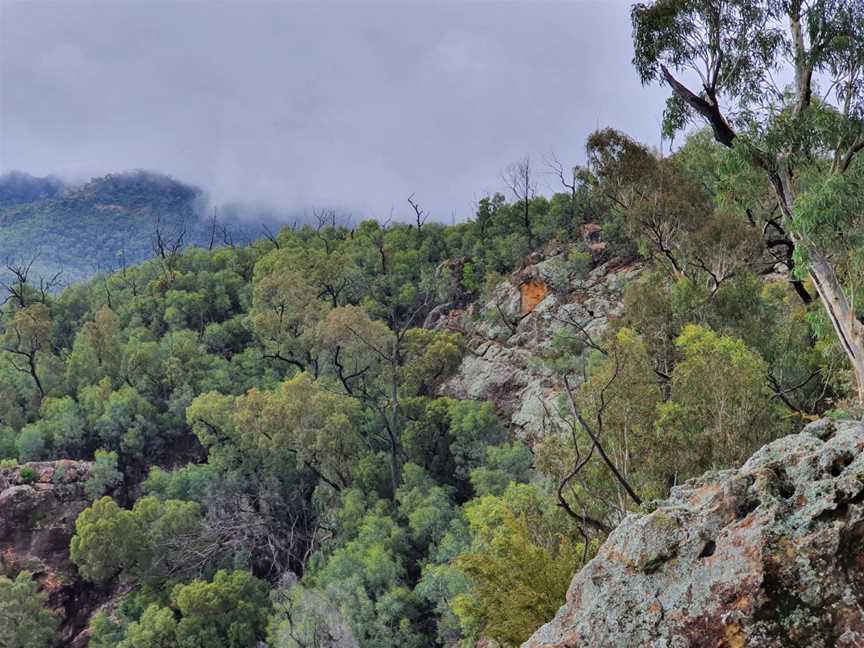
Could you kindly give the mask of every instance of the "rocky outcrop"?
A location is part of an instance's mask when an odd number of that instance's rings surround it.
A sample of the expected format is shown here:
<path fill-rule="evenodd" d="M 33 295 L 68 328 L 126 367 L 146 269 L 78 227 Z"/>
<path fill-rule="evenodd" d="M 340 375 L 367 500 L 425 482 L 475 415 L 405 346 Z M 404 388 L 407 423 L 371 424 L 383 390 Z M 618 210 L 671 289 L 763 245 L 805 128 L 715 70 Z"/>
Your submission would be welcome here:
<path fill-rule="evenodd" d="M 70 561 L 68 551 L 76 517 L 90 503 L 85 493 L 84 485 L 90 474 L 91 463 L 82 461 L 61 460 L 52 462 L 31 462 L 12 468 L 0 469 L 0 575 L 13 576 L 25 569 L 33 573 L 49 596 L 49 605 L 58 610 L 63 619 L 62 633 L 65 646 L 69 645 L 72 639 L 88 620 L 90 612 L 100 599 L 101 594 L 80 581 L 74 566 Z"/>
<path fill-rule="evenodd" d="M 597 342 L 611 320 L 621 315 L 623 291 L 627 282 L 636 278 L 642 268 L 637 264 L 629 264 L 620 259 L 612 259 L 590 270 L 568 261 L 568 250 L 560 250 L 545 258 L 541 257 L 497 286 L 490 299 L 485 304 L 474 304 L 465 310 L 454 310 L 436 322 L 436 326 L 460 331 L 466 336 L 468 350 L 458 370 L 441 388 L 441 394 L 463 399 L 491 401 L 510 424 L 514 432 L 529 438 L 542 434 L 545 420 L 557 410 L 556 400 L 562 389 L 556 374 L 544 364 L 544 356 L 550 353 L 556 335 L 565 330 L 577 335 L 587 335 Z"/>
<path fill-rule="evenodd" d="M 565 604 L 551 622 L 539 629 L 523 648 L 608 647 L 654 646 L 660 648 L 756 646 L 774 648 L 799 646 L 807 648 L 864 646 L 864 442 L 864 425 L 857 422 L 832 423 L 824 419 L 760 449 L 741 469 L 710 473 L 673 489 L 670 497 L 649 513 L 629 515 L 610 536 L 597 555 L 572 581 Z"/>

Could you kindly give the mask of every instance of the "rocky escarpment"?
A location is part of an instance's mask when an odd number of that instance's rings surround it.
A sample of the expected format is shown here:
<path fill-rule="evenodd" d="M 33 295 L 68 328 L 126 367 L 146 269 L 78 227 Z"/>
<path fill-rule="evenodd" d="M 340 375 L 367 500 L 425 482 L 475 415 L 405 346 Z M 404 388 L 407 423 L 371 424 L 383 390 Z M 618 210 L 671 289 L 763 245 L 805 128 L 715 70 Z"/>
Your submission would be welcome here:
<path fill-rule="evenodd" d="M 568 258 L 569 252 L 564 250 L 539 258 L 498 285 L 488 301 L 462 310 L 454 310 L 437 322 L 436 326 L 459 331 L 466 336 L 468 351 L 456 373 L 442 386 L 441 393 L 456 398 L 490 401 L 509 422 L 514 432 L 529 438 L 541 434 L 547 417 L 557 412 L 556 400 L 563 388 L 557 375 L 542 361 L 552 348 L 556 336 L 563 331 L 599 342 L 610 321 L 622 313 L 624 287 L 640 273 L 642 267 L 619 258 L 609 259 L 590 269 L 575 266 Z"/>
<path fill-rule="evenodd" d="M 831 423 L 825 420 L 809 425 L 802 433 L 782 438 L 762 448 L 740 469 L 707 474 L 673 489 L 670 497 L 649 514 L 630 514 L 610 536 L 597 555 L 572 581 L 564 605 L 552 621 L 540 629 L 522 648 L 605 647 L 655 646 L 659 648 L 710 647 L 864 647 L 864 442 L 864 425 L 856 422 Z"/>
<path fill-rule="evenodd" d="M 86 623 L 91 611 L 99 602 L 101 594 L 79 580 L 74 565 L 70 562 L 68 550 L 76 517 L 90 503 L 83 487 L 90 475 L 91 463 L 82 461 L 62 460 L 51 462 L 31 462 L 12 468 L 0 469 L 0 575 L 13 576 L 23 570 L 28 570 L 38 579 L 42 588 L 49 596 L 49 605 L 58 611 L 63 619 L 62 633 L 64 645 L 70 645 L 74 636 Z"/>

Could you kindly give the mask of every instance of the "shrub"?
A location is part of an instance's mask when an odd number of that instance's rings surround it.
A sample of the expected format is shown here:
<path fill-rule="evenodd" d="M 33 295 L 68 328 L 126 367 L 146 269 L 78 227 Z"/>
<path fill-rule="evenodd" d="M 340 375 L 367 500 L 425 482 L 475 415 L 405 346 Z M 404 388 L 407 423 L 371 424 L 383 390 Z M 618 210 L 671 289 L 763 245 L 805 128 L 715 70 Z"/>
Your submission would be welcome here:
<path fill-rule="evenodd" d="M 20 478 L 23 482 L 28 483 L 32 483 L 36 481 L 37 475 L 34 469 L 28 466 L 23 466 L 20 470 Z"/>

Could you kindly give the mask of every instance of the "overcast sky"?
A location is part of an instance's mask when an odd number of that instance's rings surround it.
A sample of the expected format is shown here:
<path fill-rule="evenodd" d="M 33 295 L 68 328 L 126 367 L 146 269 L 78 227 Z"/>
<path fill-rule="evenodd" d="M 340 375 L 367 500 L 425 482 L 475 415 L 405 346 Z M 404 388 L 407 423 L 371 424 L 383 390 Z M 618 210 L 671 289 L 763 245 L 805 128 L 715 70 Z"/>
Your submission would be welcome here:
<path fill-rule="evenodd" d="M 287 207 L 338 206 L 363 216 L 403 216 L 411 192 L 439 219 L 466 218 L 478 197 L 502 188 L 501 171 L 514 160 L 529 153 L 537 169 L 552 152 L 568 164 L 582 162 L 585 136 L 598 126 L 612 125 L 656 145 L 665 91 L 642 87 L 632 66 L 628 0 L 576 0 L 565 3 L 517 2 L 435 2 L 349 3 L 122 1 L 0 1 L 0 172 L 15 169 L 76 179 L 136 168 L 160 171 L 205 188 L 218 200 L 260 201 Z M 551 190 L 551 178 L 543 177 L 540 187 Z"/>

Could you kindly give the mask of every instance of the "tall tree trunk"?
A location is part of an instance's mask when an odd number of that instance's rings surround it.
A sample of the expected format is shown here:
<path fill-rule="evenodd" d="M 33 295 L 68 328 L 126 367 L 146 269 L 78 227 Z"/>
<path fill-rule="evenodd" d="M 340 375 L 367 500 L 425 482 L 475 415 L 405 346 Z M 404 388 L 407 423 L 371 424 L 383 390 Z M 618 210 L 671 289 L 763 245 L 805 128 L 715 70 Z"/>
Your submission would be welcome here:
<path fill-rule="evenodd" d="M 793 231 L 791 238 L 796 245 L 806 251 L 809 267 L 809 274 L 813 282 L 820 300 L 846 354 L 854 374 L 858 399 L 859 403 L 864 403 L 864 326 L 859 320 L 827 255 L 815 244 Z M 788 223 L 793 217 L 794 194 L 787 176 L 771 171 L 769 177 L 777 195 L 779 207 Z"/>
<path fill-rule="evenodd" d="M 864 327 L 858 319 L 830 263 L 824 254 L 816 246 L 804 244 L 809 258 L 810 274 L 822 303 L 848 358 L 855 376 L 858 398 L 859 402 L 864 403 Z"/>

